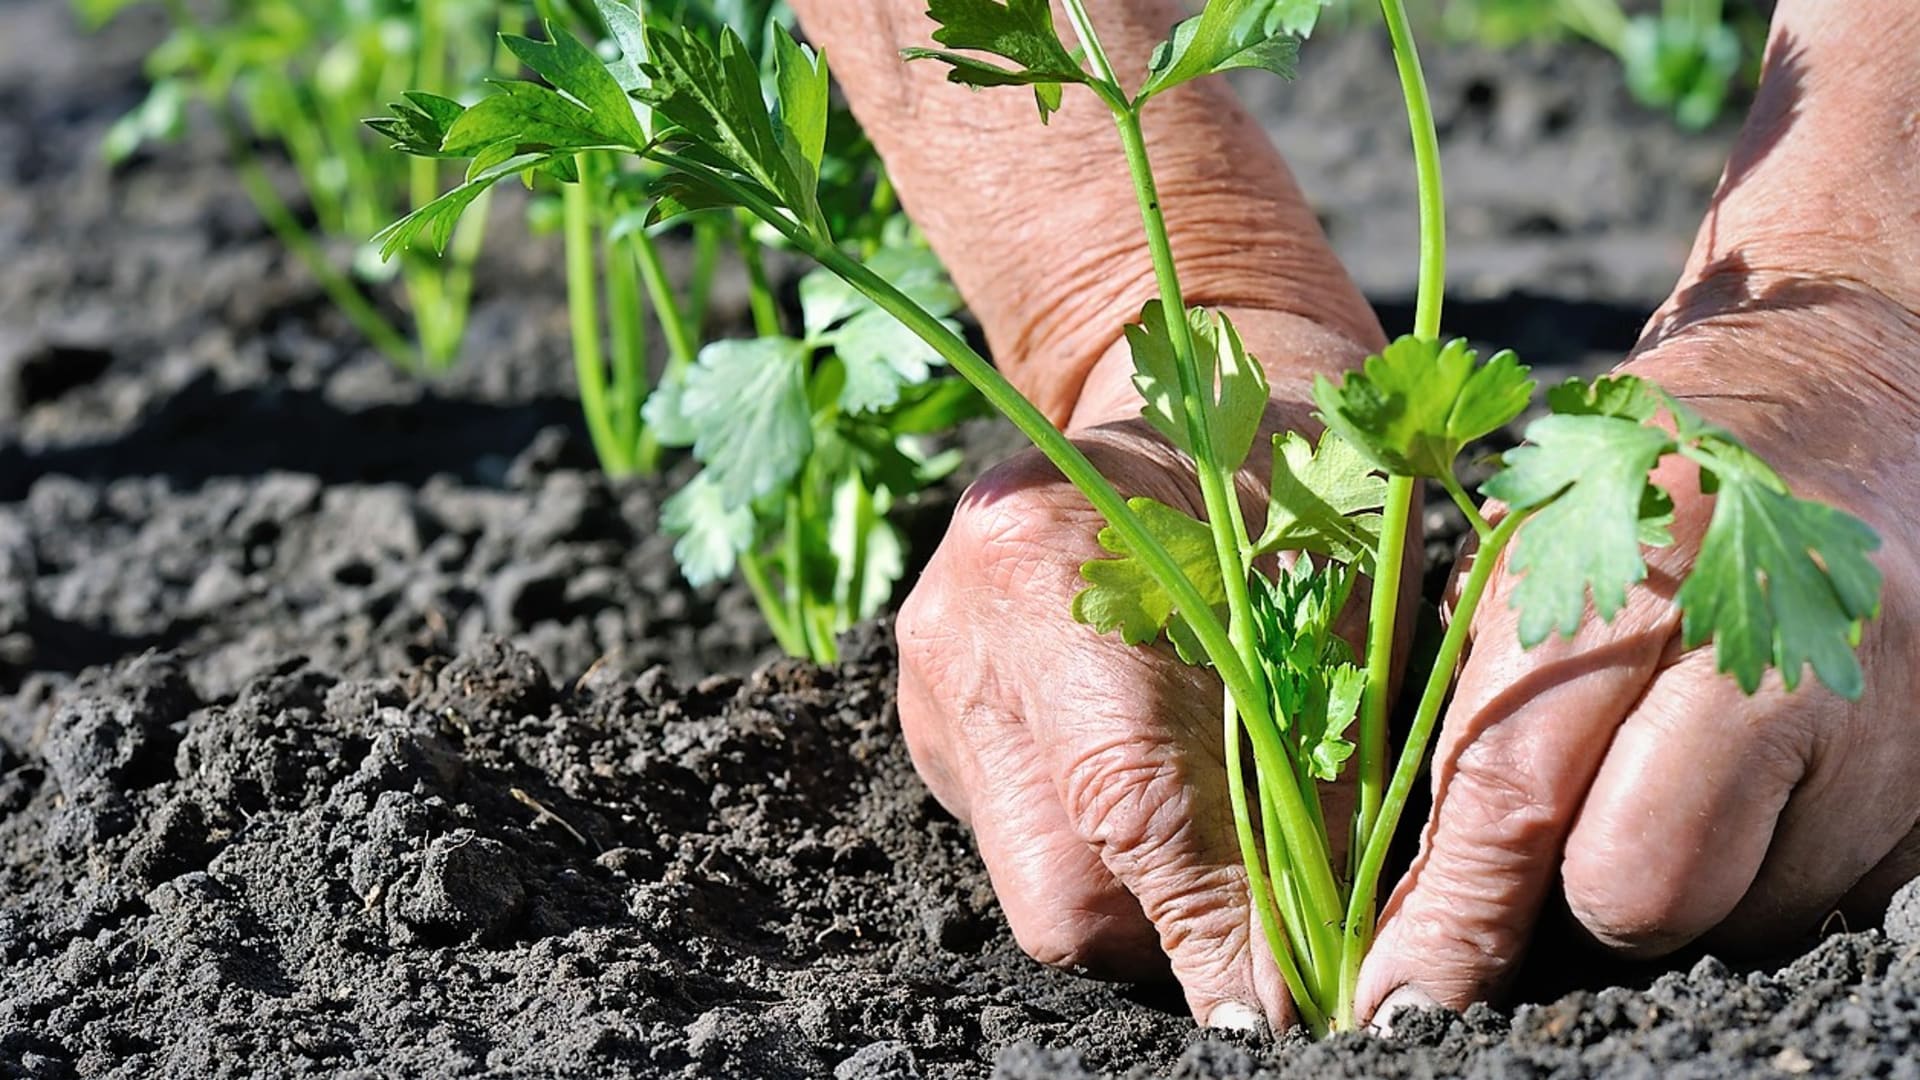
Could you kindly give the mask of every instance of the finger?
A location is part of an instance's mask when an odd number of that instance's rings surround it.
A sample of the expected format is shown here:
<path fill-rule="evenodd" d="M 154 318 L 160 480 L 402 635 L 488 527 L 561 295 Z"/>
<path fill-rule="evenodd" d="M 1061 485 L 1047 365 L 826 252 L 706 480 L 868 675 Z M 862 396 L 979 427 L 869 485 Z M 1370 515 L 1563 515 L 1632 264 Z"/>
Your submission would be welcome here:
<path fill-rule="evenodd" d="M 960 781 L 957 766 L 958 752 L 950 735 L 954 723 L 936 686 L 952 686 L 951 675 L 942 670 L 962 643 L 953 639 L 942 616 L 947 609 L 931 583 L 910 596 L 895 622 L 900 661 L 899 688 L 897 709 L 903 735 L 914 767 L 938 802 L 964 824 L 973 817 L 968 790 Z"/>
<path fill-rule="evenodd" d="M 1262 1018 L 1279 1027 L 1292 1023 L 1292 1004 L 1253 914 L 1228 798 L 1220 722 L 1220 690 L 1195 669 L 1178 666 L 1157 650 L 1135 650 L 1125 661 L 1152 671 L 1125 684 L 1161 687 L 1164 695 L 1158 701 L 1124 702 L 1102 697 L 1087 675 L 1088 665 L 1064 664 L 1050 709 L 1035 708 L 1034 736 L 1056 779 L 1061 807 L 1073 830 L 1135 899 L 1159 933 L 1159 943 L 1197 1021 L 1212 1026 L 1249 1027 Z M 1132 711 L 1145 706 L 1156 721 L 1145 725 Z"/>
<path fill-rule="evenodd" d="M 1832 701 L 1809 693 L 1785 710 L 1775 687 L 1756 700 L 1745 696 L 1734 681 L 1717 673 L 1711 650 L 1690 652 L 1660 676 L 1619 730 L 1568 839 L 1562 871 L 1568 903 L 1577 920 L 1602 943 L 1631 955 L 1658 956 L 1687 944 L 1725 920 L 1754 886 L 1791 796 L 1807 772 L 1815 731 L 1833 719 Z"/>
<path fill-rule="evenodd" d="M 1383 911 L 1380 933 L 1362 972 L 1357 995 L 1360 1013 L 1387 1022 L 1402 1006 L 1441 1004 L 1459 1008 L 1490 995 L 1518 961 L 1552 879 L 1565 840 L 1615 730 L 1651 679 L 1673 628 L 1662 603 L 1631 603 L 1612 626 L 1587 628 L 1575 641 L 1550 641 L 1528 654 L 1517 645 L 1511 613 L 1499 609 L 1483 616 L 1479 645 L 1470 656 L 1436 751 L 1434 774 L 1435 806 L 1416 861 Z"/>
<path fill-rule="evenodd" d="M 1911 737 L 1911 681 L 1905 661 L 1899 670 L 1877 663 L 1867 696 L 1852 704 L 1820 688 L 1803 688 L 1792 695 L 1775 691 L 1763 723 L 1780 723 L 1804 716 L 1817 733 L 1808 771 L 1782 810 L 1767 857 L 1747 894 L 1711 936 L 1714 941 L 1746 949 L 1816 930 L 1850 893 L 1874 904 L 1873 918 L 1883 912 L 1892 884 L 1867 880 L 1877 871 L 1914 859 L 1910 848 L 1920 811 L 1913 778 L 1920 773 L 1920 741 Z"/>
<path fill-rule="evenodd" d="M 1096 853 L 1070 826 L 1043 760 L 1021 723 L 1004 715 L 987 722 L 976 721 L 968 727 L 979 734 L 980 755 L 968 765 L 976 812 L 971 820 L 976 842 L 1015 938 L 1025 952 L 1043 963 L 1099 977 L 1138 981 L 1165 976 L 1168 966 L 1157 945 L 1156 932 L 1137 901 L 1112 875 Z"/>

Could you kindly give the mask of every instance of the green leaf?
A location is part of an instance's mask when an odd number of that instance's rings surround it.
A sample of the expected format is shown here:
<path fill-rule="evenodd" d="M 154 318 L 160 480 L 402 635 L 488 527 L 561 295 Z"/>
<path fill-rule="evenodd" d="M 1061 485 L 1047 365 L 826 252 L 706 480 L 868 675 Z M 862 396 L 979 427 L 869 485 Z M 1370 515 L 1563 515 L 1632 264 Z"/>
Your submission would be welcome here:
<path fill-rule="evenodd" d="M 761 338 L 752 340 L 714 342 L 701 350 L 696 364 L 687 371 L 678 402 L 680 413 L 698 434 L 693 447 L 695 457 L 706 464 L 728 507 L 744 506 L 787 485 L 805 461 L 812 446 L 811 414 L 804 382 L 810 350 L 804 343 L 783 338 Z"/>
<path fill-rule="evenodd" d="M 501 40 L 511 52 L 555 88 L 569 96 L 592 114 L 598 130 L 613 134 L 621 144 L 638 149 L 648 144 L 648 135 L 639 121 L 627 92 L 599 56 L 562 27 L 549 22 L 546 27 L 551 42 L 541 42 L 516 35 L 502 35 Z"/>
<path fill-rule="evenodd" d="M 672 551 L 688 583 L 699 587 L 731 577 L 738 557 L 752 546 L 754 538 L 754 514 L 749 506 L 729 506 L 724 492 L 708 472 L 702 471 L 665 502 L 661 509 L 661 530 L 679 538 Z"/>
<path fill-rule="evenodd" d="M 919 306 L 939 318 L 958 312 L 963 301 L 936 255 L 921 243 L 883 247 L 866 261 L 867 268 L 893 285 Z M 799 289 L 803 320 L 809 339 L 823 339 L 837 325 L 862 312 L 879 308 L 867 297 L 832 272 L 819 268 L 802 278 Z"/>
<path fill-rule="evenodd" d="M 604 123 L 600 117 L 554 91 L 531 82 L 497 83 L 498 91 L 465 110 L 448 128 L 441 148 L 445 156 L 469 157 L 501 144 L 527 150 L 563 150 L 571 152 L 589 148 L 612 147 L 637 150 L 641 144 L 629 142 L 626 132 Z"/>
<path fill-rule="evenodd" d="M 1246 351 L 1241 338 L 1224 315 L 1196 307 L 1187 313 L 1199 385 L 1213 392 L 1204 402 L 1209 422 L 1212 457 L 1218 467 L 1231 473 L 1246 461 L 1269 404 L 1269 387 L 1263 369 Z M 1145 306 L 1140 322 L 1124 328 L 1135 365 L 1134 385 L 1144 399 L 1143 416 L 1175 446 L 1192 454 L 1193 446 L 1182 403 L 1176 348 L 1163 304 L 1156 299 Z"/>
<path fill-rule="evenodd" d="M 892 597 L 895 585 L 905 573 L 905 546 L 899 531 L 884 517 L 884 492 L 866 492 L 866 497 L 876 500 L 872 513 L 862 515 L 857 512 L 862 496 L 863 478 L 855 471 L 846 472 L 834 492 L 829 544 L 836 572 L 834 592 L 846 617 L 842 620 L 846 624 L 875 615 Z"/>
<path fill-rule="evenodd" d="M 371 242 L 380 246 L 381 259 L 388 259 L 425 233 L 429 244 L 436 252 L 444 250 L 462 214 L 485 191 L 498 181 L 552 161 L 555 155 L 543 153 L 518 154 L 474 176 L 432 202 L 416 210 L 390 225 L 374 236 Z"/>
<path fill-rule="evenodd" d="M 797 43 L 784 27 L 775 25 L 773 36 L 775 55 L 774 60 L 780 121 L 785 135 L 784 141 L 817 179 L 825 151 L 829 110 L 829 79 L 824 57 Z"/>
<path fill-rule="evenodd" d="M 1703 23 L 1694 18 L 1648 15 L 1633 17 L 1620 36 L 1619 53 L 1631 93 L 1645 105 L 1671 110 L 1681 126 L 1697 130 L 1711 124 L 1719 115 L 1740 72 L 1743 51 L 1738 33 L 1730 26 L 1720 23 Z"/>
<path fill-rule="evenodd" d="M 1075 597 L 1072 608 L 1074 618 L 1103 634 L 1117 632 L 1130 646 L 1156 642 L 1178 613 L 1171 595 L 1160 585 L 1118 531 L 1109 525 L 1098 534 L 1101 546 L 1117 558 L 1092 560 L 1081 567 L 1081 575 L 1090 585 Z M 1192 516 L 1149 498 L 1134 498 L 1128 504 L 1152 536 L 1159 541 L 1209 604 L 1217 607 L 1225 603 L 1225 591 L 1210 529 Z"/>
<path fill-rule="evenodd" d="M 1629 419 L 1598 415 L 1555 415 L 1536 421 L 1527 431 L 1528 444 L 1505 455 L 1505 468 L 1482 488 L 1488 496 L 1505 501 L 1514 512 L 1542 508 L 1517 534 L 1508 567 L 1522 576 L 1511 603 L 1520 613 L 1520 641 L 1530 649 L 1556 631 L 1571 636 L 1583 621 L 1590 589 L 1595 610 L 1607 622 L 1625 605 L 1627 589 L 1647 576 L 1641 545 L 1648 511 L 1671 517 L 1671 502 L 1649 480 L 1650 471 L 1676 444 L 1666 432 Z"/>
<path fill-rule="evenodd" d="M 1320 0 L 1209 0 L 1201 14 L 1177 24 L 1170 39 L 1156 50 L 1149 65 L 1150 75 L 1135 101 L 1142 102 L 1160 93 L 1200 77 L 1237 68 L 1260 68 L 1290 80 L 1295 73 L 1300 35 L 1310 31 L 1321 5 Z"/>
<path fill-rule="evenodd" d="M 932 368 L 945 364 L 939 353 L 912 331 L 831 272 L 819 269 L 803 278 L 800 289 L 803 317 L 810 345 L 833 348 L 845 366 L 845 378 L 838 404 L 848 412 L 863 413 L 889 408 L 897 402 L 904 387 L 926 381 Z M 958 332 L 958 324 L 943 318 L 960 308 L 961 300 L 936 256 L 922 245 L 884 248 L 867 261 L 868 268 L 894 285 L 921 307 Z"/>
<path fill-rule="evenodd" d="M 595 0 L 595 7 L 606 26 L 610 37 L 620 54 L 618 59 L 609 62 L 607 67 L 622 90 L 629 94 L 649 84 L 642 67 L 647 57 L 644 23 L 640 12 L 623 0 Z"/>
<path fill-rule="evenodd" d="M 1296 432 L 1275 437 L 1270 502 L 1266 527 L 1255 547 L 1258 554 L 1288 551 L 1314 552 L 1367 568 L 1378 545 L 1388 484 L 1369 460 L 1331 430 L 1322 436 L 1317 450 Z"/>
<path fill-rule="evenodd" d="M 451 99 L 419 91 L 409 91 L 402 95 L 404 100 L 389 105 L 392 116 L 365 121 L 369 126 L 392 139 L 394 149 L 417 156 L 435 158 L 461 156 L 447 153 L 444 148 L 447 133 L 466 111 L 466 106 Z"/>
<path fill-rule="evenodd" d="M 1354 569 L 1336 564 L 1320 566 L 1302 557 L 1271 581 L 1259 578 L 1253 591 L 1254 621 L 1261 661 L 1271 690 L 1276 721 L 1296 746 L 1297 758 L 1310 776 L 1326 781 L 1335 780 L 1355 749 L 1344 736 L 1357 714 L 1365 683 L 1364 674 L 1353 663 L 1352 649 L 1334 633 L 1334 627 L 1346 608 L 1358 575 Z"/>
<path fill-rule="evenodd" d="M 1547 403 L 1553 413 L 1563 415 L 1588 415 L 1607 416 L 1642 422 L 1652 419 L 1665 403 L 1664 395 L 1650 384 L 1634 376 L 1606 376 L 1590 382 L 1576 378 L 1550 389 L 1547 394 Z"/>
<path fill-rule="evenodd" d="M 162 78 L 155 81 L 141 104 L 116 120 L 102 140 L 100 153 L 109 164 L 116 164 L 127 159 L 141 146 L 149 142 L 177 138 L 184 128 L 187 88 L 180 79 Z"/>
<path fill-rule="evenodd" d="M 647 397 L 642 407 L 642 419 L 653 436 L 664 446 L 678 448 L 692 447 L 699 437 L 699 429 L 686 413 L 684 398 L 686 380 L 684 371 L 664 377 Z"/>
<path fill-rule="evenodd" d="M 814 95 L 811 87 L 826 80 L 824 57 L 808 76 L 793 68 L 786 88 L 796 96 L 782 100 L 782 120 L 776 121 L 764 97 L 760 72 L 750 52 L 732 29 L 722 29 L 716 48 L 693 34 L 651 23 L 648 28 L 649 61 L 643 70 L 652 83 L 635 93 L 698 147 L 770 192 L 813 234 L 827 240 L 829 233 L 818 203 L 817 171 L 806 163 L 814 129 L 825 129 L 826 94 Z"/>
<path fill-rule="evenodd" d="M 1351 664 L 1342 664 L 1328 672 L 1324 680 L 1324 703 L 1300 717 L 1300 737 L 1308 773 L 1322 782 L 1334 782 L 1355 752 L 1356 746 L 1344 736 L 1356 719 L 1366 685 L 1365 671 Z"/>
<path fill-rule="evenodd" d="M 1064 84 L 1090 81 L 1079 59 L 1065 46 L 1054 24 L 1050 0 L 929 0 L 928 16 L 940 25 L 932 37 L 947 49 L 908 48 L 901 53 L 908 60 L 933 60 L 948 65 L 948 81 L 976 88 L 1016 85 L 1033 86 L 1043 123 L 1062 105 Z M 1011 68 L 969 55 L 965 52 L 985 53 L 1011 63 Z"/>
<path fill-rule="evenodd" d="M 929 0 L 927 15 L 940 26 L 931 36 L 940 44 L 954 50 L 982 52 L 1004 59 L 1019 69 L 1056 82 L 1084 81 L 1085 71 L 1064 44 L 1054 24 L 1051 6 L 1047 0 Z"/>
<path fill-rule="evenodd" d="M 947 432 L 962 422 L 994 414 L 991 405 L 970 383 L 958 378 L 942 378 L 903 388 L 897 405 L 877 417 L 892 434 L 905 436 Z"/>
<path fill-rule="evenodd" d="M 1698 436 L 1681 450 L 1701 466 L 1705 483 L 1717 496 L 1698 560 L 1675 598 L 1683 613 L 1683 641 L 1689 649 L 1714 641 L 1718 669 L 1734 676 L 1746 693 L 1755 693 L 1768 666 L 1778 669 L 1788 689 L 1796 689 L 1808 664 L 1822 683 L 1845 698 L 1856 699 L 1864 692 L 1864 676 L 1854 652 L 1863 622 L 1877 615 L 1883 578 L 1868 556 L 1880 546 L 1879 537 L 1863 522 L 1835 508 L 1794 497 L 1778 475 L 1728 434 L 1694 422 L 1682 424 L 1684 434 Z"/>
<path fill-rule="evenodd" d="M 1462 339 L 1444 345 L 1408 336 L 1397 340 L 1338 385 L 1323 377 L 1316 380 L 1315 396 L 1325 423 L 1389 474 L 1439 479 L 1451 474 L 1460 451 L 1468 443 L 1492 433 L 1519 416 L 1530 402 L 1535 384 L 1513 353 L 1503 351 L 1483 365 Z"/>

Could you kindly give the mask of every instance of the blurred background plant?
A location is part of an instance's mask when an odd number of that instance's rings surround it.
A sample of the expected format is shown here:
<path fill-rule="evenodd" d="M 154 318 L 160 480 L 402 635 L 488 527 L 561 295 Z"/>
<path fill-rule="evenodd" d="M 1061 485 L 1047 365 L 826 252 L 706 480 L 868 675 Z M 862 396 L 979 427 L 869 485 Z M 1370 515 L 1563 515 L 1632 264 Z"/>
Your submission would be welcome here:
<path fill-rule="evenodd" d="M 405 369 L 426 373 L 444 370 L 457 359 L 466 328 L 476 262 L 484 239 L 485 214 L 476 214 L 455 239 L 445 260 L 421 250 L 385 265 L 365 241 L 395 214 L 435 198 L 446 177 L 437 162 L 397 159 L 361 122 L 409 87 L 452 96 L 475 93 L 489 75 L 512 72 L 512 58 L 498 45 L 498 33 L 520 29 L 526 16 L 520 6 L 475 0 L 165 0 L 171 30 L 146 60 L 151 88 L 144 101 L 110 129 L 102 149 L 110 161 L 123 161 L 148 141 L 178 137 L 201 106 L 222 131 L 235 173 L 266 223 L 369 342 Z M 90 24 L 99 25 L 139 0 L 75 0 L 78 13 Z M 299 180 L 298 196 L 283 195 L 267 165 L 268 155 L 284 157 Z M 379 301 L 375 289 L 397 280 L 397 300 L 408 322 L 397 321 Z"/>
<path fill-rule="evenodd" d="M 1765 40 L 1770 6 L 1759 0 L 1432 0 L 1412 0 L 1409 11 L 1428 31 L 1502 51 L 1529 42 L 1580 38 L 1604 48 L 1618 59 L 1627 88 L 1642 105 L 1669 113 L 1683 129 L 1700 130 L 1715 122 L 1740 84 L 1756 81 Z M 1322 20 L 1322 33 L 1378 20 L 1377 0 L 1338 0 Z"/>

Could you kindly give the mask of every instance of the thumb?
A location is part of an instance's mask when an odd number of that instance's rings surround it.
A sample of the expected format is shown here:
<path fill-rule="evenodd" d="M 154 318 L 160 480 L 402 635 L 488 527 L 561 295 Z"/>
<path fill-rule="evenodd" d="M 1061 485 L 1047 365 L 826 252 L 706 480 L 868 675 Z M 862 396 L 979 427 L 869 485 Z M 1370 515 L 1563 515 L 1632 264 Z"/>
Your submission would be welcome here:
<path fill-rule="evenodd" d="M 1437 747 L 1433 768 L 1434 808 L 1416 860 L 1383 910 L 1381 927 L 1357 985 L 1358 1013 L 1387 1028 L 1402 1007 L 1464 1007 L 1495 992 L 1522 955 L 1577 813 L 1601 765 L 1611 736 L 1657 671 L 1671 630 L 1657 605 L 1631 604 L 1610 627 L 1592 623 L 1573 640 L 1551 640 L 1528 653 L 1519 646 L 1512 612 L 1489 605 L 1475 631 L 1482 644 L 1469 657 Z"/>

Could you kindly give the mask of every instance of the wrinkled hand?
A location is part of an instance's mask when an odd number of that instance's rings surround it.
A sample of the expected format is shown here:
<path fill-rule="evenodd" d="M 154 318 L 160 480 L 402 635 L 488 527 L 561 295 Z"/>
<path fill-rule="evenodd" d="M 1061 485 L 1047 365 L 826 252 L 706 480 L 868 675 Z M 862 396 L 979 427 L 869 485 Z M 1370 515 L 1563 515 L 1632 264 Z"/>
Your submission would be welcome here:
<path fill-rule="evenodd" d="M 1293 1016 L 1284 985 L 1255 928 L 1227 795 L 1219 684 L 1210 670 L 1182 665 L 1167 648 L 1133 648 L 1072 621 L 1070 600 L 1083 586 L 1080 564 L 1105 555 L 1095 537 L 1104 522 L 1045 460 L 1031 451 L 987 473 L 969 490 L 944 541 L 899 616 L 902 723 L 915 763 L 940 802 L 970 825 L 1014 934 L 1023 948 L 1041 961 L 1112 978 L 1164 978 L 1170 963 L 1197 1020 L 1240 1028 Z M 1199 512 L 1192 468 L 1138 419 L 1138 399 L 1118 389 L 1101 406 L 1097 373 L 1073 425 L 1078 444 L 1121 491 Z M 1256 354 L 1357 356 L 1363 351 L 1299 320 L 1233 313 Z M 1305 422 L 1307 408 L 1275 406 L 1273 423 L 1284 428 Z M 1242 492 L 1250 507 L 1265 478 L 1249 475 Z M 1101 364 L 1118 370 L 1128 359 L 1116 352 Z"/>
<path fill-rule="evenodd" d="M 1828 501 L 1868 521 L 1886 542 L 1876 561 L 1886 576 L 1883 617 L 1868 628 L 1861 653 L 1868 692 L 1848 703 L 1811 679 L 1790 695 L 1775 674 L 1752 699 L 1715 668 L 1711 649 L 1681 652 L 1679 614 L 1670 602 L 1706 528 L 1712 501 L 1699 493 L 1697 470 L 1675 466 L 1656 477 L 1677 501 L 1676 545 L 1651 554 L 1649 579 L 1611 626 L 1591 622 L 1574 638 L 1522 652 L 1506 594 L 1513 581 L 1498 580 L 1474 628 L 1472 649 L 1434 759 L 1436 804 L 1419 858 L 1391 902 L 1360 987 L 1360 1009 L 1388 1022 L 1401 1005 L 1463 1005 L 1490 996 L 1519 959 L 1556 873 L 1574 917 L 1601 943 L 1634 956 L 1658 956 L 1707 935 L 1720 947 L 1766 947 L 1811 930 L 1836 908 L 1876 920 L 1892 890 L 1920 870 L 1920 737 L 1914 730 L 1920 644 L 1912 614 L 1920 608 L 1920 545 L 1910 517 L 1920 504 L 1920 405 L 1911 388 L 1869 377 L 1862 357 L 1889 362 L 1878 370 L 1920 370 L 1920 320 L 1883 297 L 1851 285 L 1734 272 L 1693 289 L 1629 369 L 1655 381 L 1746 440 L 1805 497 Z"/>
<path fill-rule="evenodd" d="M 1545 895 L 1558 875 L 1573 916 L 1604 945 L 1654 957 L 1706 936 L 1716 947 L 1777 946 L 1785 936 L 1815 929 L 1831 910 L 1877 920 L 1890 891 L 1920 870 L 1920 734 L 1913 715 L 1920 684 L 1920 542 L 1911 517 L 1920 503 L 1920 222 L 1915 115 L 1920 75 L 1909 59 L 1920 40 L 1920 14 L 1900 0 L 1783 0 L 1777 7 L 1761 90 L 1676 292 L 1629 365 L 1745 440 L 1804 497 L 1829 502 L 1862 518 L 1882 536 L 1883 612 L 1863 636 L 1864 697 L 1850 704 L 1809 680 L 1793 695 L 1772 675 L 1752 699 L 1715 669 L 1711 650 L 1683 652 L 1671 598 L 1697 549 L 1712 507 L 1690 470 L 1676 466 L 1657 478 L 1677 500 L 1676 544 L 1649 558 L 1650 578 L 1612 625 L 1589 624 L 1574 638 L 1520 651 L 1503 583 L 1481 608 L 1472 648 L 1434 757 L 1435 809 L 1416 863 L 1391 900 L 1359 988 L 1361 1013 L 1389 1021 L 1400 1004 L 1464 1005 L 1494 993 L 1521 955 Z"/>

